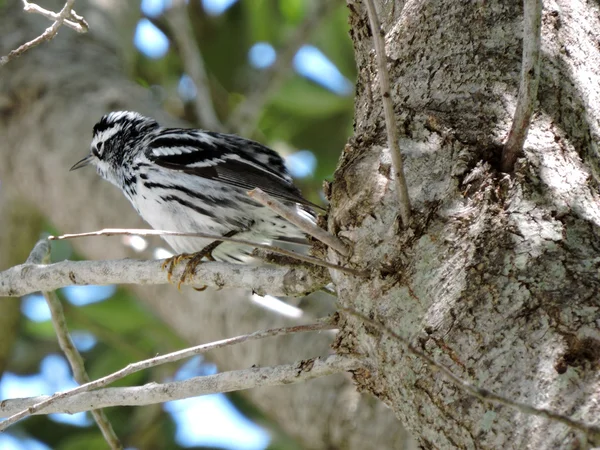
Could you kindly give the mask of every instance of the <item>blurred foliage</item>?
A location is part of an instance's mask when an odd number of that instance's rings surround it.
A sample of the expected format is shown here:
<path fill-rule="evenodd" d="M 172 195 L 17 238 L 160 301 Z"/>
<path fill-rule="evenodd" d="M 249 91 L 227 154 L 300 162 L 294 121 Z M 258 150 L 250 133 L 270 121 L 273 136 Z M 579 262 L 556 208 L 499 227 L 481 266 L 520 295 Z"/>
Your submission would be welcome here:
<path fill-rule="evenodd" d="M 278 51 L 288 45 L 290 36 L 305 19 L 314 2 L 331 0 L 240 0 L 220 16 L 209 16 L 203 10 L 200 1 L 189 0 L 187 8 L 209 77 L 211 94 L 219 118 L 225 123 L 232 112 L 258 84 L 263 72 L 249 65 L 248 51 L 257 42 L 268 42 Z M 318 163 L 316 173 L 297 182 L 308 198 L 319 201 L 322 181 L 332 175 L 343 147 L 352 130 L 353 95 L 339 96 L 291 71 L 289 77 L 265 105 L 252 138 L 291 151 L 309 149 L 316 155 Z M 67 319 L 71 330 L 84 330 L 93 334 L 99 341 L 91 350 L 83 354 L 89 374 L 92 379 L 106 375 L 133 362 L 188 346 L 174 332 L 158 320 L 126 291 L 119 288 L 113 298 L 77 308 L 64 301 Z M 168 36 L 171 43 L 168 53 L 161 59 L 151 59 L 138 52 L 126 60 L 134 62 L 127 70 L 132 79 L 151 90 L 169 113 L 198 125 L 193 105 L 179 98 L 177 87 L 184 68 L 164 16 L 147 18 Z M 160 405 L 140 408 L 111 408 L 106 411 L 117 433 L 127 447 L 144 449 L 180 449 L 174 438 L 176 426 L 172 418 Z M 107 448 L 95 425 L 80 427 L 55 422 L 44 416 L 35 416 L 21 422 L 9 431 L 16 436 L 27 435 L 46 443 L 50 448 L 62 450 Z M 355 77 L 353 50 L 349 37 L 345 2 L 339 0 L 339 6 L 314 29 L 307 42 L 321 50 L 353 84 Z M 39 372 L 39 363 L 48 353 L 60 353 L 51 321 L 39 322 L 24 319 L 13 357 L 8 370 L 18 374 L 32 374 Z M 300 447 L 238 394 L 232 394 L 231 398 L 245 414 L 270 431 L 272 438 L 270 449 L 295 449 Z M 137 385 L 153 381 L 163 381 L 174 374 L 179 365 L 175 364 L 136 373 L 114 385 Z M 54 261 L 70 257 L 71 248 L 67 243 L 54 241 L 52 257 Z"/>

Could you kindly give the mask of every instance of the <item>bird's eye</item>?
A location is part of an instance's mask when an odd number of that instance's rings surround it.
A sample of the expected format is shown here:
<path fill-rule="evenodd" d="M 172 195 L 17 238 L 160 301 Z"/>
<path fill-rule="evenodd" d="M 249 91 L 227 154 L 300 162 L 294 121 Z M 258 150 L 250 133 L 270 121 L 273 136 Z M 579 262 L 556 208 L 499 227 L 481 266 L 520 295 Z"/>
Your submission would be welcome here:
<path fill-rule="evenodd" d="M 100 157 L 102 155 L 104 142 L 99 142 L 92 148 L 92 152 L 96 157 Z"/>

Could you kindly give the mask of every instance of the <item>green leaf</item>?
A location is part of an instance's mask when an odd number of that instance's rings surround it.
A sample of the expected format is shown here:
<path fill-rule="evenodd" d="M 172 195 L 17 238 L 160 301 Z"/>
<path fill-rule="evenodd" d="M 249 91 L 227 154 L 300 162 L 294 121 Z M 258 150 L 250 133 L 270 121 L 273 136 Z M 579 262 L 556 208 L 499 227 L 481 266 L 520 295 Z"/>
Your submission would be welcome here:
<path fill-rule="evenodd" d="M 248 1 L 240 2 L 240 6 L 244 8 L 246 13 L 250 32 L 249 35 L 249 41 L 253 43 L 261 41 L 274 42 L 277 35 L 277 31 L 278 27 L 281 23 L 277 16 L 277 12 L 272 1 L 266 0 L 252 0 Z M 266 26 L 268 24 L 273 26 Z"/>
<path fill-rule="evenodd" d="M 301 22 L 305 15 L 306 9 L 306 2 L 303 0 L 279 0 L 279 6 L 281 13 L 285 20 L 291 24 L 297 25 Z M 319 1 L 330 1 L 328 0 L 316 0 Z"/>

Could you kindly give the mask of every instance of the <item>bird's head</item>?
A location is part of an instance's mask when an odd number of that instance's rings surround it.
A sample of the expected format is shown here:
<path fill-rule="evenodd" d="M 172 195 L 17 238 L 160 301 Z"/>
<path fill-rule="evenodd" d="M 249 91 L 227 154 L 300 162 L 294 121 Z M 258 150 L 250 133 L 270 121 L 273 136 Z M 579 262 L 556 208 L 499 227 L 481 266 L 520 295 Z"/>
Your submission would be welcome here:
<path fill-rule="evenodd" d="M 71 171 L 89 165 L 95 166 L 99 175 L 111 182 L 118 185 L 120 170 L 124 164 L 132 160 L 135 155 L 141 150 L 140 141 L 147 133 L 159 127 L 158 123 L 153 119 L 144 116 L 136 112 L 126 111 L 118 111 L 104 115 L 98 123 L 93 127 L 93 137 L 90 148 L 90 153 L 71 167 Z"/>

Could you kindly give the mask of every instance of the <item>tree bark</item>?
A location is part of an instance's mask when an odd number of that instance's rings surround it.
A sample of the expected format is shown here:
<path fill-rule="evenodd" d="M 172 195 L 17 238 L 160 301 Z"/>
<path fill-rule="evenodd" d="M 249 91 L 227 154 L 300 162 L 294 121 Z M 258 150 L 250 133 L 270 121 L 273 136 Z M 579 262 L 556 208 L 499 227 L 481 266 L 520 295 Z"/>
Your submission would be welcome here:
<path fill-rule="evenodd" d="M 398 206 L 392 182 L 372 38 L 364 4 L 350 3 L 350 22 L 359 72 L 355 110 L 355 133 L 344 151 L 331 189 L 328 228 L 354 245 L 353 265 L 374 271 L 369 281 L 334 272 L 340 305 L 357 310 L 396 331 L 465 380 L 514 400 L 550 409 L 588 423 L 600 423 L 599 370 L 600 346 L 599 313 L 600 225 L 598 151 L 600 140 L 600 11 L 598 2 L 572 0 L 544 1 L 539 99 L 524 151 L 513 175 L 499 172 L 500 154 L 513 116 L 519 80 L 522 40 L 522 0 L 467 2 L 458 0 L 378 2 L 387 44 L 392 89 L 414 218 L 408 229 L 399 228 Z M 348 316 L 335 344 L 338 351 L 361 354 L 372 361 L 372 371 L 355 376 L 360 387 L 386 402 L 424 448 L 587 448 L 585 437 L 559 424 L 481 402 L 466 394 L 421 360 L 405 352 L 396 341 L 356 319 Z"/>
<path fill-rule="evenodd" d="M 148 92 L 127 79 L 125 64 L 137 15 L 136 2 L 104 1 L 86 10 L 86 2 L 77 3 L 77 12 L 83 14 L 90 24 L 90 33 L 80 36 L 63 27 L 57 38 L 34 49 L 3 67 L 0 88 L 0 175 L 2 194 L 20 195 L 36 206 L 62 232 L 90 231 L 106 227 L 141 227 L 145 226 L 121 193 L 99 178 L 92 170 L 68 173 L 68 168 L 88 151 L 92 127 L 102 114 L 112 110 L 133 109 L 154 117 L 165 124 L 174 123 L 158 106 Z M 407 435 L 388 408 L 370 396 L 358 394 L 348 377 L 332 376 L 302 385 L 247 391 L 247 396 L 308 449 L 360 449 L 403 448 Z M 134 287 L 141 300 L 192 344 L 207 342 L 255 330 L 291 324 L 289 320 L 269 314 L 248 301 L 248 293 L 232 291 L 201 293 L 189 290 L 180 293 L 173 287 Z M 246 344 L 213 353 L 212 358 L 221 370 L 245 368 L 254 365 L 281 364 L 328 353 L 331 339 L 326 333 L 263 340 L 257 344 Z M 50 24 L 43 17 L 23 14 L 21 2 L 7 1 L 0 17 L 0 51 L 4 54 L 40 33 Z M 74 242 L 75 249 L 90 259 L 104 259 L 131 256 L 117 239 L 93 238 Z"/>

